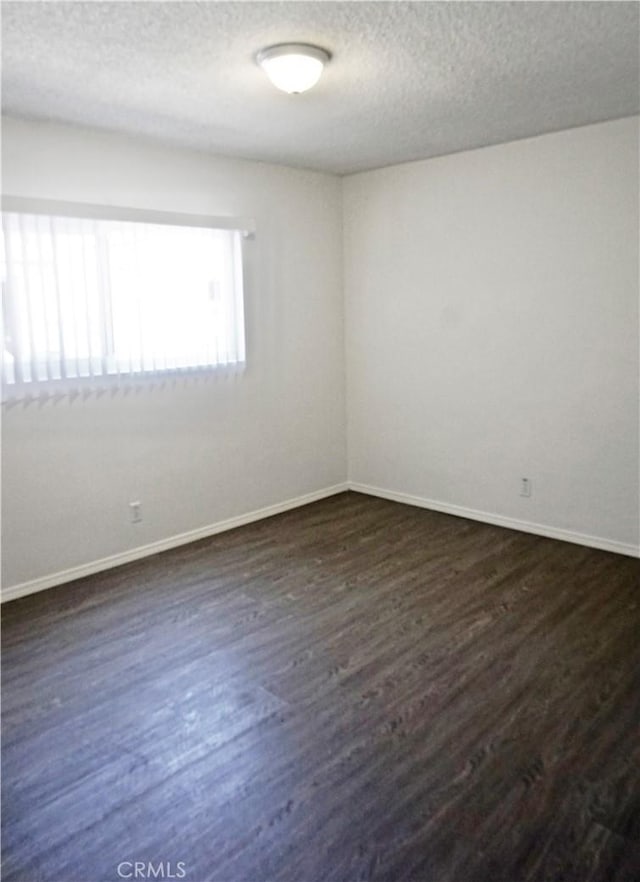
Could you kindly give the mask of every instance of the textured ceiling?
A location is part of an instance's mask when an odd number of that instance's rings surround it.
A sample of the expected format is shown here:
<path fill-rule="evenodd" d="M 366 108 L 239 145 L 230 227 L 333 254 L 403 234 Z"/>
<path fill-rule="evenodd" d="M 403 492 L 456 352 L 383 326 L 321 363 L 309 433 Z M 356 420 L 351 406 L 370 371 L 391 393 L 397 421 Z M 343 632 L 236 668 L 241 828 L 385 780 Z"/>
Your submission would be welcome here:
<path fill-rule="evenodd" d="M 638 3 L 624 2 L 321 2 L 6 2 L 2 3 L 3 112 L 17 116 L 68 122 L 147 136 L 216 153 L 344 173 L 454 152 L 638 113 Z M 334 56 L 319 85 L 309 93 L 293 97 L 276 91 L 252 60 L 257 49 L 284 40 L 310 42 L 329 48 Z"/>

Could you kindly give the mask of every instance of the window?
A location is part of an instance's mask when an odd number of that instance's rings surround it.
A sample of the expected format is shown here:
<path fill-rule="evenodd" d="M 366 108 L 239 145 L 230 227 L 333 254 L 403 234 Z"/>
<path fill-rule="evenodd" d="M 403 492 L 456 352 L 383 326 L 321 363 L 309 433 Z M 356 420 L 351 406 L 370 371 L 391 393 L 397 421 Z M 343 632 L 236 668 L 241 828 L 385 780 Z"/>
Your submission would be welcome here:
<path fill-rule="evenodd" d="M 3 302 L 4 320 L 3 387 L 10 390 L 42 388 L 42 384 L 64 386 L 64 381 L 142 375 L 198 369 L 243 366 L 245 359 L 242 252 L 243 231 L 203 225 L 203 218 L 184 224 L 174 217 L 148 213 L 140 220 L 4 210 L 3 215 L 5 288 Z"/>

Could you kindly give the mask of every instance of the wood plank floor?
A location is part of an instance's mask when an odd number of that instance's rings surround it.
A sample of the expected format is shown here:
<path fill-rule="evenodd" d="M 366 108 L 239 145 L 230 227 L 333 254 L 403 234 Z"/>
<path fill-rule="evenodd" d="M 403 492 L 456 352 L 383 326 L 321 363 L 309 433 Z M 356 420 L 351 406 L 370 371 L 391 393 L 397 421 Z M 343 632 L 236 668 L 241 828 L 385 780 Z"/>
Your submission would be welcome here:
<path fill-rule="evenodd" d="M 638 882 L 640 875 L 640 608 L 639 561 L 350 493 L 3 606 L 3 882 L 116 882 L 140 860 L 192 882 Z"/>

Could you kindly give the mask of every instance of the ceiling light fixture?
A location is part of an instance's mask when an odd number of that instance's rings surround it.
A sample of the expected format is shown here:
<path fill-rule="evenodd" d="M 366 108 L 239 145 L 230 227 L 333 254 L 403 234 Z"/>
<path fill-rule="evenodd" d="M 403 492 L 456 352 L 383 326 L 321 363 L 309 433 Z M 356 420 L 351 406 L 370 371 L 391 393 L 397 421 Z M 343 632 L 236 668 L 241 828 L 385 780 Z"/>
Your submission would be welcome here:
<path fill-rule="evenodd" d="M 324 65 L 331 59 L 331 54 L 323 48 L 307 44 L 293 43 L 273 45 L 262 50 L 256 55 L 256 60 L 276 87 L 290 94 L 295 94 L 303 92 L 314 86 L 318 81 L 322 73 Z"/>

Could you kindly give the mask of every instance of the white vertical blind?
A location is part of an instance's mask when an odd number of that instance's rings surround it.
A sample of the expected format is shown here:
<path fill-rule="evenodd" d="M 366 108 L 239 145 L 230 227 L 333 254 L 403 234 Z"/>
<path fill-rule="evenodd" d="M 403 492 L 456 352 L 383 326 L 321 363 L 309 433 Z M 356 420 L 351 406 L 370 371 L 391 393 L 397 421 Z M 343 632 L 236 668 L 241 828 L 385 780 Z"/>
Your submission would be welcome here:
<path fill-rule="evenodd" d="M 242 366 L 245 360 L 244 317 L 241 231 L 200 226 L 52 215 L 8 211 L 3 213 L 4 263 L 3 315 L 5 336 L 2 365 L 4 390 L 34 389 L 48 383 L 114 376 L 122 377 L 203 368 Z"/>

